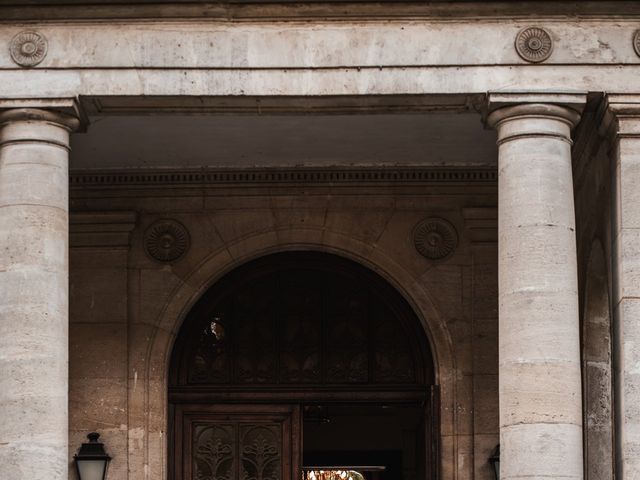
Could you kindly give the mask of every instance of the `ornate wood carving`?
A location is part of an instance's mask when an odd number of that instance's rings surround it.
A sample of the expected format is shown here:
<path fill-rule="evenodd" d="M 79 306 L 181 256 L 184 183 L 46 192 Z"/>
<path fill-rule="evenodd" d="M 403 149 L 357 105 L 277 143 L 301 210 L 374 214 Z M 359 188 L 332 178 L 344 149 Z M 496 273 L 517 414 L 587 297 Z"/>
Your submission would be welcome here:
<path fill-rule="evenodd" d="M 222 424 L 215 424 L 211 425 L 202 425 L 196 426 L 194 431 L 193 464 L 193 474 L 194 480 L 232 480 L 233 476 L 236 453 L 234 425 Z"/>
<path fill-rule="evenodd" d="M 299 474 L 301 445 L 300 424 L 300 407 L 289 405 L 177 405 L 173 411 L 174 460 L 171 477 L 176 480 L 298 480 Z"/>
<path fill-rule="evenodd" d="M 238 423 L 229 424 L 220 423 L 216 424 L 198 425 L 194 428 L 193 448 L 193 480 L 235 480 L 238 476 L 240 480 L 280 480 L 282 475 L 282 430 L 280 425 L 274 424 Z M 235 476 L 236 468 L 235 462 L 237 458 L 240 464 L 238 474 Z M 239 444 L 235 443 L 239 437 Z"/>
<path fill-rule="evenodd" d="M 282 434 L 278 425 L 240 425 L 240 460 L 242 465 L 240 477 L 241 480 L 280 480 L 282 476 L 281 462 L 282 458 L 281 448 L 282 442 Z"/>

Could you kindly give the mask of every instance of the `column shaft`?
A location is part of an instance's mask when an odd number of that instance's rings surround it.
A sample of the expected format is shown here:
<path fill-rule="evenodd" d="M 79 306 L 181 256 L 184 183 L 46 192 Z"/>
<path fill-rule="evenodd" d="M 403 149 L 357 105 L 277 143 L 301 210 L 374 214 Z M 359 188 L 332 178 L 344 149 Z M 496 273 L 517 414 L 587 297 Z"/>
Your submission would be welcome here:
<path fill-rule="evenodd" d="M 530 104 L 501 108 L 491 114 L 488 121 L 498 129 L 499 159 L 499 387 L 502 479 L 523 478 L 581 479 L 583 474 L 582 443 L 582 416 L 575 222 L 571 158 L 571 128 L 579 119 L 578 113 L 567 108 L 549 104 Z"/>
<path fill-rule="evenodd" d="M 0 479 L 67 480 L 68 476 L 68 161 L 69 132 L 76 126 L 76 119 L 47 111 L 31 109 L 15 109 L 0 113 L 0 410 Z"/>

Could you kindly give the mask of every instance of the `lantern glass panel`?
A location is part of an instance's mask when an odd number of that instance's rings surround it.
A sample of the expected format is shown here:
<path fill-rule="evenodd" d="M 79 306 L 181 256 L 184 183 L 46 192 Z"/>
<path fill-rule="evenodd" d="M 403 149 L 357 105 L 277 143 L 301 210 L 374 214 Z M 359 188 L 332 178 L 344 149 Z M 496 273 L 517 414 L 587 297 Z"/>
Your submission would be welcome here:
<path fill-rule="evenodd" d="M 104 476 L 106 468 L 107 461 L 103 459 L 94 460 L 84 459 L 77 459 L 77 466 L 80 480 L 104 480 Z"/>

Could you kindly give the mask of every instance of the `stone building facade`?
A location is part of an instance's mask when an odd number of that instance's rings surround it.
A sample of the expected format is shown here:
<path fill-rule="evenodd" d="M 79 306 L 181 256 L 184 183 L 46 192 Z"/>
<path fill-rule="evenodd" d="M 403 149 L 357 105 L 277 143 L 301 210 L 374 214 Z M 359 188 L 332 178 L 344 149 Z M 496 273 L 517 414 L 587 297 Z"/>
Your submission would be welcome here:
<path fill-rule="evenodd" d="M 15 2 L 0 7 L 0 479 L 75 480 L 73 457 L 89 432 L 98 431 L 111 457 L 108 480 L 260 478 L 296 479 L 301 466 L 381 464 L 386 478 L 494 479 L 489 459 L 499 443 L 501 478 L 640 479 L 640 74 L 640 6 L 635 2 L 186 2 Z"/>

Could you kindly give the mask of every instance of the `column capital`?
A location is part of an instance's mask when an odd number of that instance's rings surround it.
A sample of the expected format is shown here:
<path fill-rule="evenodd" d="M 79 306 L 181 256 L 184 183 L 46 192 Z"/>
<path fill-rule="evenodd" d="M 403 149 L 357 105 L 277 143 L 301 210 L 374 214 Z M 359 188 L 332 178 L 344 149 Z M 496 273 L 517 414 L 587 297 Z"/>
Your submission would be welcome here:
<path fill-rule="evenodd" d="M 551 118 L 565 122 L 572 128 L 578 123 L 587 98 L 586 93 L 579 93 L 569 92 L 565 93 L 545 92 L 488 92 L 487 97 L 487 113 L 486 122 L 489 127 L 495 128 L 507 119 L 528 117 Z"/>
<path fill-rule="evenodd" d="M 80 125 L 78 118 L 59 111 L 28 108 L 17 108 L 0 111 L 0 126 L 13 122 L 30 121 L 40 121 L 50 123 L 65 128 L 70 131 L 75 131 Z"/>
<path fill-rule="evenodd" d="M 640 138 L 640 94 L 607 94 L 604 99 L 601 105 L 601 114 L 600 133 L 611 140 L 615 140 L 624 137 L 633 137 Z"/>
<path fill-rule="evenodd" d="M 71 131 L 75 131 L 87 123 L 86 118 L 83 114 L 76 98 L 53 98 L 51 99 L 0 99 L 0 126 L 9 123 L 21 121 L 42 121 L 58 125 Z"/>
<path fill-rule="evenodd" d="M 48 143 L 69 150 L 69 134 L 80 127 L 79 111 L 75 108 L 75 100 L 51 102 L 42 100 L 31 101 L 7 100 L 0 100 L 0 145 L 20 143 Z"/>

